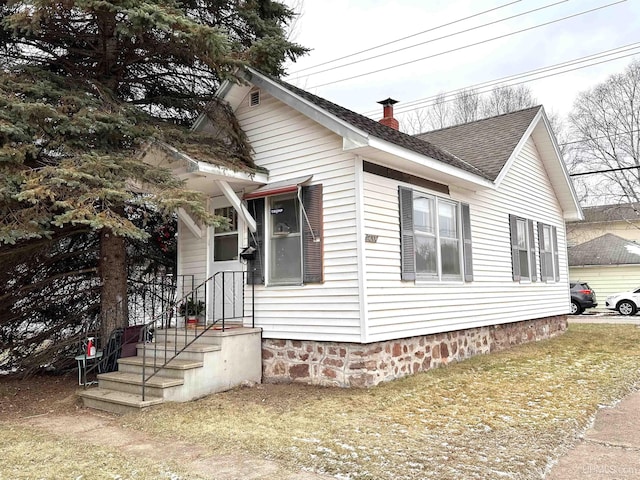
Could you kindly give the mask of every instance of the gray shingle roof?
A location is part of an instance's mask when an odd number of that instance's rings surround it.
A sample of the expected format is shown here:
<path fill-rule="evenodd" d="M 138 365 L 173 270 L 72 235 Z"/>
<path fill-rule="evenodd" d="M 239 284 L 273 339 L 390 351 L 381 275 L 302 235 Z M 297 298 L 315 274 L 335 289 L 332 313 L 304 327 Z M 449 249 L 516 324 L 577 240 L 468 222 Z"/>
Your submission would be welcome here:
<path fill-rule="evenodd" d="M 599 237 L 575 246 L 568 248 L 569 266 L 598 265 L 621 265 L 640 264 L 640 245 L 636 243 L 622 238 L 613 234 L 606 234 Z"/>
<path fill-rule="evenodd" d="M 370 135 L 380 139 L 458 168 L 486 179 L 493 180 L 484 171 L 472 163 L 457 157 L 445 148 L 433 145 L 430 141 L 407 134 L 381 124 L 376 121 L 352 111 L 338 105 L 278 79 L 260 73 L 296 95 Z M 496 133 L 491 131 L 491 135 Z"/>
<path fill-rule="evenodd" d="M 629 220 L 640 221 L 640 204 L 636 203 L 629 203 L 625 204 L 620 204 L 606 205 L 587 207 L 583 207 L 584 218 L 583 222 L 587 223 L 594 222 L 603 222 Z"/>
<path fill-rule="evenodd" d="M 457 157 L 473 165 L 485 173 L 485 178 L 495 180 L 533 120 L 542 107 L 536 106 L 525 109 L 464 124 L 441 129 L 416 135 L 416 137 L 429 142 L 451 153 Z"/>

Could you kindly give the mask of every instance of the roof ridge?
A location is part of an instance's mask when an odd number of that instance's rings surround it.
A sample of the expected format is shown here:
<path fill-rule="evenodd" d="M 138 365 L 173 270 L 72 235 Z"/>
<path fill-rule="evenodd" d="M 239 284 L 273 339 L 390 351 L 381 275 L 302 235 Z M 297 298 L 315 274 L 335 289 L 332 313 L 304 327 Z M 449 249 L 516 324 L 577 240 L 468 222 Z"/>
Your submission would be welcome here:
<path fill-rule="evenodd" d="M 479 119 L 468 122 L 458 124 L 427 131 L 414 134 L 414 136 L 417 136 L 439 132 L 463 126 L 473 125 L 473 124 L 490 120 L 494 120 L 505 116 L 518 114 L 526 111 L 543 108 L 543 105 L 540 104 L 533 106 L 514 111 L 492 116 Z"/>

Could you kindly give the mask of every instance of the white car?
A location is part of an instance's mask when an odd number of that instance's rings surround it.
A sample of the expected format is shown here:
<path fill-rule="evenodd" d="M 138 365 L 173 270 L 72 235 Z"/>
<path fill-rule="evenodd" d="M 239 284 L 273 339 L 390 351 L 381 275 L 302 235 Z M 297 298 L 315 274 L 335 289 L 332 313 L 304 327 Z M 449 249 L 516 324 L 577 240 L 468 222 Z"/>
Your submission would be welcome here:
<path fill-rule="evenodd" d="M 639 288 L 632 291 L 615 294 L 606 298 L 605 303 L 605 308 L 618 311 L 622 315 L 629 316 L 637 314 L 640 303 L 640 288 Z"/>

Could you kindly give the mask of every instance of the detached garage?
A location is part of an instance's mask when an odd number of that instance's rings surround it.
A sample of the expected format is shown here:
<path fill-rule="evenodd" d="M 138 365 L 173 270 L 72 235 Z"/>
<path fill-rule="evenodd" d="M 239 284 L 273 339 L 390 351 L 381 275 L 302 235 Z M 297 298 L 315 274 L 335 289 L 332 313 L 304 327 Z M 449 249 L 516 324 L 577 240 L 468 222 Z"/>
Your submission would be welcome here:
<path fill-rule="evenodd" d="M 613 234 L 606 234 L 581 244 L 568 248 L 569 274 L 572 281 L 580 281 L 587 282 L 596 293 L 600 303 L 604 308 L 604 300 L 607 296 L 617 293 L 634 289 L 640 286 L 640 244 L 622 238 Z"/>

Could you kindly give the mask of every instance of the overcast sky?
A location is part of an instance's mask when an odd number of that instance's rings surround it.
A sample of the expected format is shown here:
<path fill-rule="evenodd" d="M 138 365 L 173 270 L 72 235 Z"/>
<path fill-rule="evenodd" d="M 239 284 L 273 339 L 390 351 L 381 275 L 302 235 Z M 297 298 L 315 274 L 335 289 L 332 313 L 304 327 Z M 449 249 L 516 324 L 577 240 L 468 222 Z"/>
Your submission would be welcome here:
<path fill-rule="evenodd" d="M 380 119 L 381 107 L 375 102 L 390 97 L 400 101 L 395 112 L 422 106 L 408 104 L 437 94 L 517 75 L 594 55 L 606 55 L 611 50 L 626 47 L 627 51 L 567 67 L 571 69 L 596 62 L 605 63 L 556 75 L 564 69 L 549 70 L 541 75 L 557 74 L 540 80 L 522 79 L 505 81 L 501 83 L 525 82 L 548 112 L 567 114 L 577 93 L 595 85 L 614 73 L 621 72 L 632 59 L 640 57 L 640 0 L 308 0 L 302 0 L 302 15 L 295 24 L 294 40 L 312 49 L 311 53 L 286 69 L 291 75 L 284 80 L 357 112 Z M 317 65 L 389 42 L 395 43 L 332 63 Z M 379 58 L 357 62 L 373 55 Z M 334 68 L 323 73 L 311 74 L 329 68 Z M 398 42 L 394 41 L 408 36 L 412 37 Z M 288 0 L 289 5 L 301 0 Z M 392 50 L 400 51 L 381 56 Z"/>

